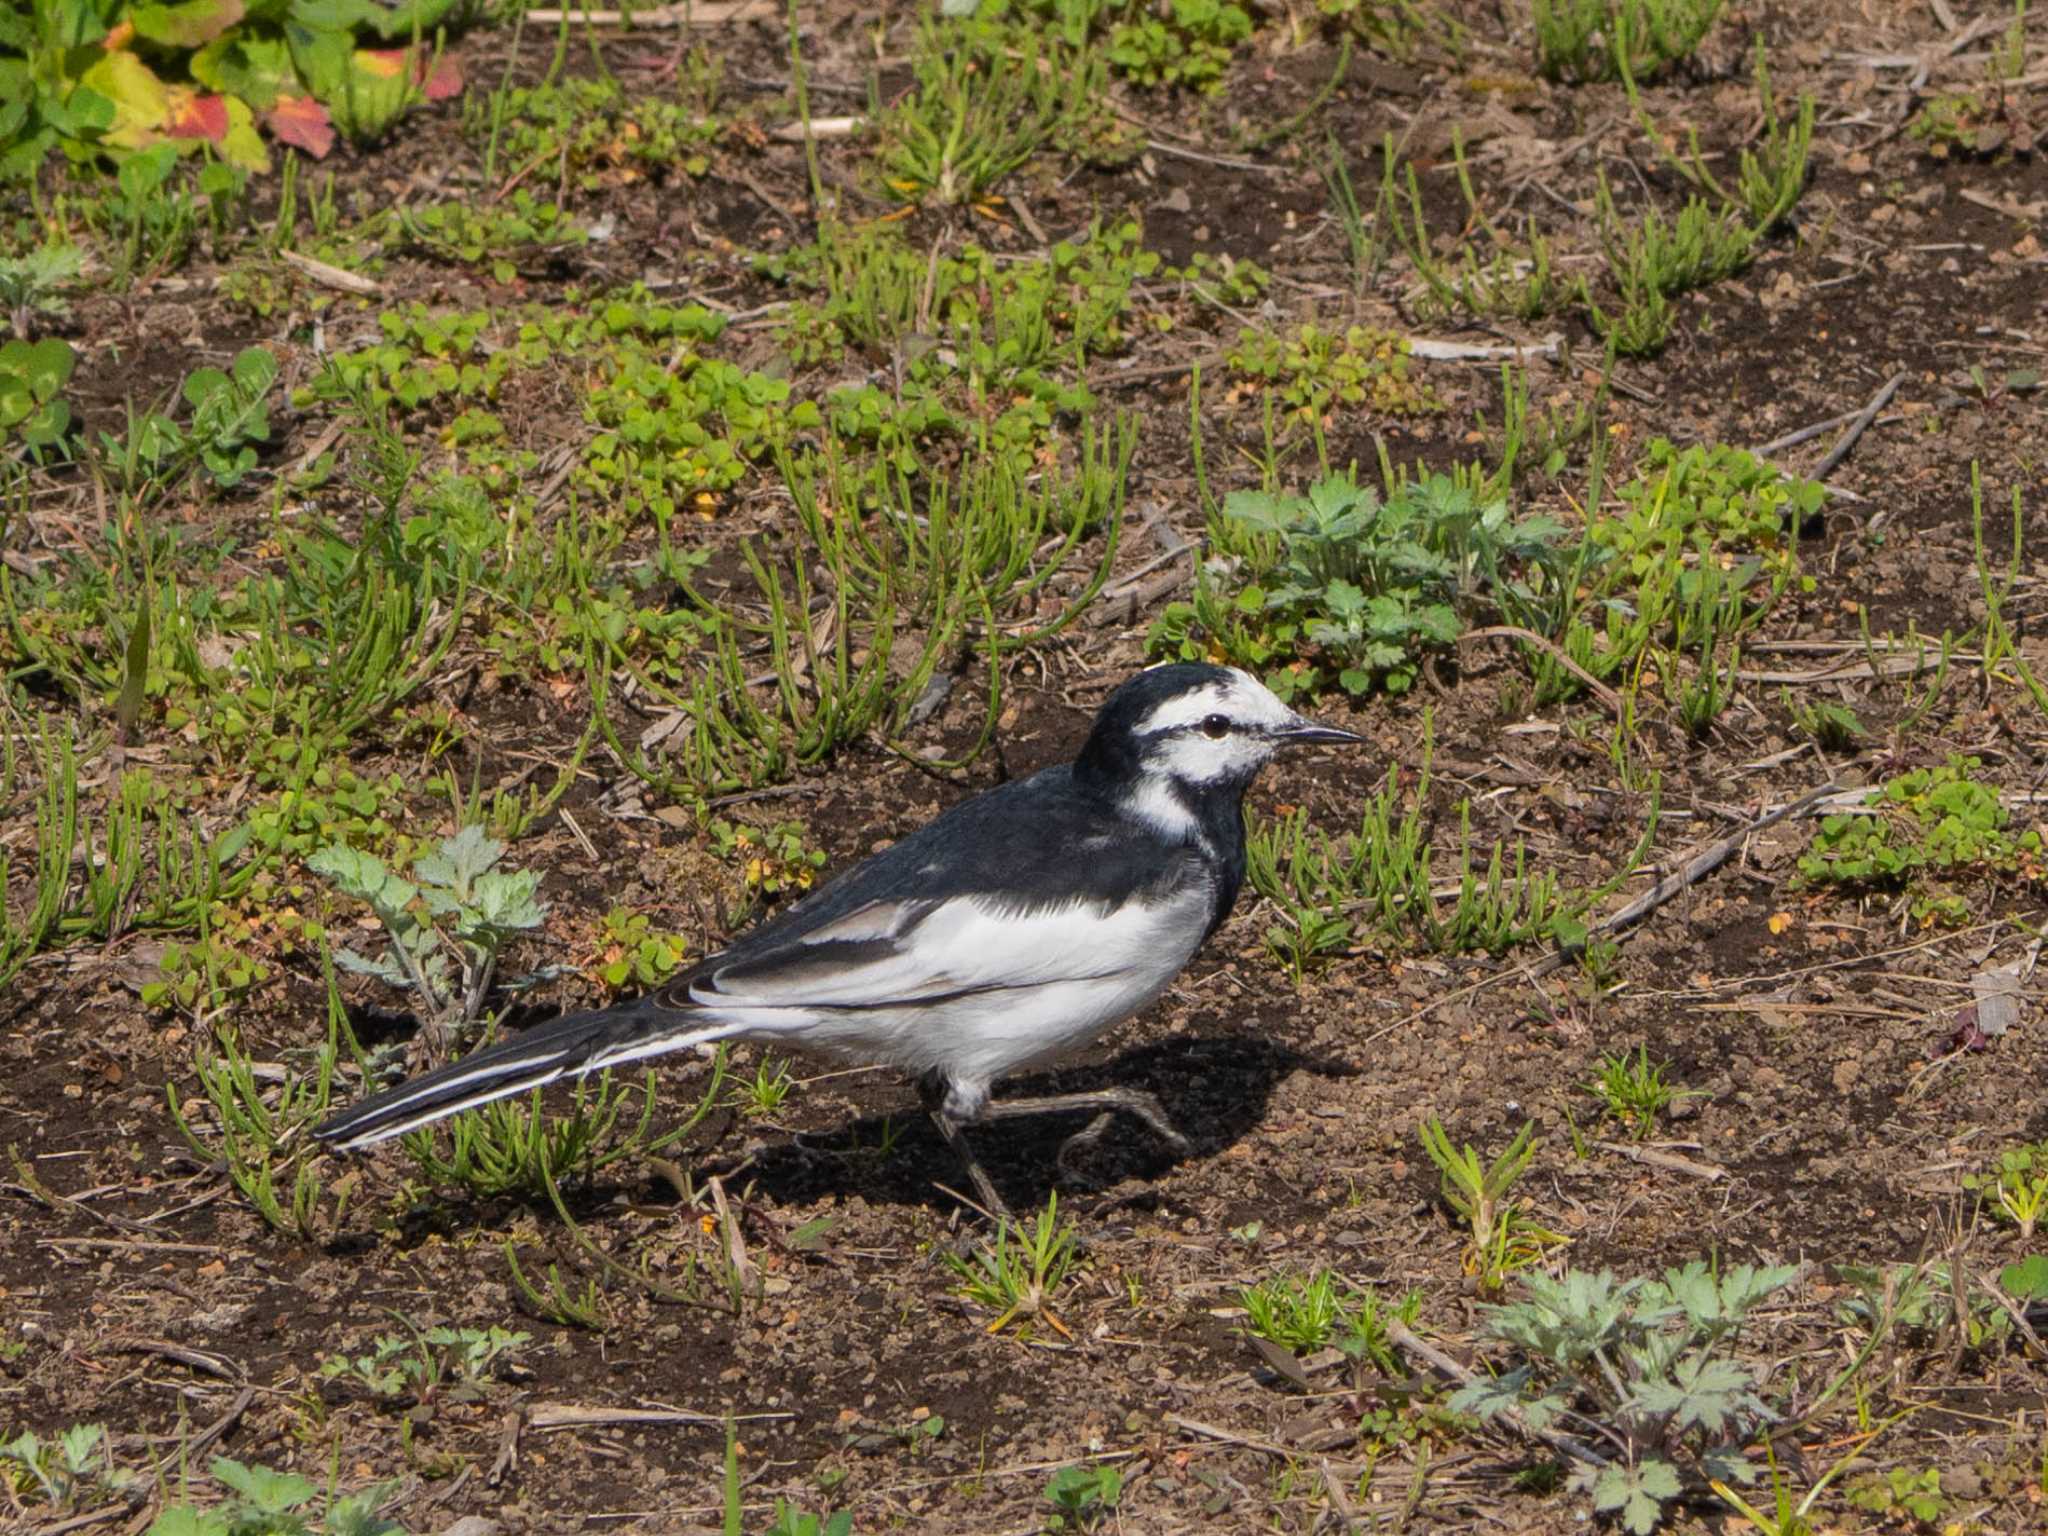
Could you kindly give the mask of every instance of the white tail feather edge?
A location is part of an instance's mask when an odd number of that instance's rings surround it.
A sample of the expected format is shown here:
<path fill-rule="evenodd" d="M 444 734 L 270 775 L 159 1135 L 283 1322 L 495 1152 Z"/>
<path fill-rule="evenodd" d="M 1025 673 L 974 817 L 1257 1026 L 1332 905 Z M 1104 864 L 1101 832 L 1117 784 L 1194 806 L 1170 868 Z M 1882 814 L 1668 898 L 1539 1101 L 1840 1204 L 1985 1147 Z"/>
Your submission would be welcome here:
<path fill-rule="evenodd" d="M 433 1080 L 423 1078 L 411 1094 L 401 1085 L 387 1102 L 376 1106 L 378 1119 L 418 1100 L 433 1100 L 427 1108 L 395 1122 L 377 1124 L 374 1129 L 334 1139 L 331 1144 L 336 1150 L 353 1151 L 392 1139 L 435 1121 L 546 1085 L 567 1075 L 579 1078 L 620 1065 L 714 1041 L 742 1032 L 745 1025 L 723 1024 L 678 1035 L 639 1040 L 598 1054 L 572 1069 L 552 1064 L 572 1048 L 565 1048 L 530 1061 L 480 1064 L 474 1071 Z M 486 1084 L 475 1092 L 449 1101 L 439 1096 L 469 1080 Z"/>

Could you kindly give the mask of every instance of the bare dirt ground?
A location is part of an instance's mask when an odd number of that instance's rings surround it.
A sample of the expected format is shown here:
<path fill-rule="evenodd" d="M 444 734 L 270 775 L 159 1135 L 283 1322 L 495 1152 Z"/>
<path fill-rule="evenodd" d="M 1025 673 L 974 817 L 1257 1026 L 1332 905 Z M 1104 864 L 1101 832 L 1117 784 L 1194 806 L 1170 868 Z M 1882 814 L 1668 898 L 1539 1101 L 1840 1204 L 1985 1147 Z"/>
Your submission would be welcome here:
<path fill-rule="evenodd" d="M 1344 1362 L 1290 1383 L 1243 1336 L 1238 1290 L 1279 1270 L 1328 1267 L 1388 1300 L 1420 1291 L 1418 1329 L 1465 1363 L 1483 1356 L 1482 1304 L 1414 1133 L 1426 1116 L 1488 1150 L 1533 1118 L 1542 1141 L 1524 1188 L 1576 1267 L 1639 1275 L 1698 1257 L 1811 1266 L 1767 1331 L 1778 1400 L 1810 1399 L 1852 1355 L 1838 1267 L 1925 1259 L 1988 1275 L 2028 1251 L 2011 1227 L 1979 1219 L 1961 1181 L 2008 1145 L 2048 1138 L 2048 1037 L 2029 981 L 2018 1027 L 1987 1043 L 1969 1031 L 1973 975 L 2032 954 L 2043 913 L 2038 877 L 1965 877 L 1966 922 L 1919 926 L 1887 897 L 1795 885 L 1812 822 L 1793 819 L 1743 842 L 1734 859 L 1655 912 L 1621 948 L 1605 990 L 1570 967 L 1532 983 L 1509 958 L 1353 952 L 1296 988 L 1262 941 L 1272 917 L 1249 896 L 1161 1006 L 1020 1091 L 1130 1083 L 1155 1091 L 1197 1146 L 1179 1162 L 1132 1131 L 1068 1183 L 1054 1161 L 1066 1123 L 991 1127 L 977 1143 L 1015 1209 L 1060 1191 L 1087 1258 L 1049 1327 L 992 1334 L 939 1259 L 978 1227 L 936 1184 L 958 1175 L 905 1083 L 798 1063 L 802 1085 L 769 1120 L 718 1112 L 673 1157 L 699 1180 L 719 1173 L 761 1284 L 743 1307 L 674 1305 L 610 1282 L 602 1332 L 533 1319 L 499 1253 L 508 1237 L 532 1265 L 585 1263 L 546 1203 L 423 1195 L 385 1152 L 360 1162 L 350 1207 L 317 1242 L 273 1231 L 176 1136 L 164 1086 L 193 1091 L 193 1023 L 139 1002 L 157 955 L 147 934 L 41 955 L 0 1001 L 0 1317 L 0 1427 L 103 1422 L 143 1464 L 212 1426 L 206 1451 L 343 1481 L 402 1480 L 391 1516 L 422 1532 L 481 1515 L 508 1531 L 717 1529 L 724 1416 L 736 1417 L 748 1529 L 765 1528 L 776 1496 L 853 1512 L 857 1531 L 1024 1532 L 1043 1527 L 1050 1471 L 1090 1460 L 1123 1472 L 1113 1530 L 1576 1530 L 1587 1501 L 1521 1474 L 1541 1457 L 1494 1433 L 1405 1413 L 1422 1381 Z M 1753 446 L 1862 405 L 1895 373 L 1904 382 L 1827 481 L 1841 492 L 1800 545 L 1816 587 L 1774 613 L 1738 704 L 1697 740 L 1660 718 L 1642 728 L 1662 788 L 1652 861 L 1612 906 L 1773 806 L 1829 781 L 1849 787 L 1968 753 L 2029 825 L 2048 774 L 2048 721 L 2016 683 L 1958 662 L 1931 708 L 1836 645 L 1871 634 L 1965 635 L 1986 618 L 1968 492 L 1980 465 L 1995 562 L 2009 550 L 2005 495 L 2023 491 L 2020 566 L 2004 612 L 2039 673 L 2048 512 L 2040 392 L 2004 382 L 2043 361 L 2047 177 L 2036 154 L 1936 155 L 1902 129 L 1912 109 L 1989 46 L 1974 7 L 1825 4 L 1746 7 L 1644 101 L 1724 156 L 1756 131 L 1746 40 L 1767 38 L 1778 91 L 1818 98 L 1812 177 L 1795 219 L 1748 271 L 1690 298 L 1662 356 L 1621 362 L 1603 426 L 1623 461 L 1652 436 Z M 1593 179 L 1673 194 L 1618 89 L 1534 80 L 1526 31 L 1467 4 L 1465 54 L 1356 55 L 1308 131 L 1256 150 L 1246 140 L 1309 106 L 1337 59 L 1330 45 L 1283 49 L 1262 29 L 1215 99 L 1120 93 L 1151 147 L 1119 169 L 1034 164 L 1002 210 L 913 213 L 915 240 L 1023 252 L 1100 220 L 1137 219 L 1148 249 L 1251 256 L 1276 274 L 1257 322 L 1369 320 L 1412 335 L 1501 340 L 1406 314 L 1398 272 L 1355 299 L 1313 146 L 1328 132 L 1372 187 L 1384 131 L 1404 139 L 1441 232 L 1463 215 L 1448 161 L 1455 124 L 1497 219 L 1533 217 L 1568 253 L 1595 253 Z M 395 258 L 378 301 L 334 300 L 314 328 L 306 286 L 268 316 L 228 299 L 209 265 L 76 307 L 80 410 L 99 418 L 257 340 L 297 379 L 399 305 L 549 304 L 569 285 L 656 281 L 742 314 L 784 296 L 751 263 L 809 238 L 803 147 L 758 136 L 720 141 L 707 170 L 565 191 L 579 215 L 614 220 L 610 239 L 515 280 Z M 1390 771 L 1414 783 L 1431 717 L 1436 827 L 1469 796 L 1477 839 L 1525 839 L 1531 862 L 1582 888 L 1619 868 L 1645 827 L 1650 797 L 1617 777 L 1596 699 L 1533 710 L 1504 648 L 1468 644 L 1404 696 L 1313 705 L 1373 743 L 1268 775 L 1253 811 L 1301 804 L 1337 828 Z M 1810 1481 L 1894 1413 L 1869 1466 L 1936 1472 L 1952 1529 L 2041 1530 L 2048 1356 L 2019 1332 L 1980 1348 L 1934 1325 L 1888 1343 L 1849 1397 L 1776 1447 Z M 830 872 L 973 790 L 1069 755 L 1174 589 L 1152 584 L 1013 665 L 995 750 L 951 783 L 878 748 L 845 750 L 764 811 L 801 818 Z M 630 778 L 601 751 L 513 858 L 544 873 L 555 949 L 624 903 L 711 947 L 743 894 L 731 870 L 688 858 L 693 830 L 617 814 Z M 1164 288 L 1093 387 L 1138 417 L 1131 522 L 1113 584 L 1202 529 L 1189 454 L 1187 370 L 1235 337 L 1239 319 Z M 393 1330 L 394 1320 L 532 1332 L 515 1372 L 472 1400 L 378 1401 L 316 1378 L 320 1360 Z M 497 671 L 456 647 L 443 696 L 467 731 L 462 767 L 488 785 L 569 754 L 590 711 L 587 693 Z M 567 1191 L 582 1230 L 627 1262 L 674 1274 L 706 1230 L 659 1172 L 640 1166 Z M 477 165 L 453 103 L 416 116 L 388 150 L 334 161 L 343 210 L 461 195 Z M 1340 409 L 1329 424 L 1332 455 L 1453 461 L 1501 391 L 1493 364 L 1414 364 L 1448 408 L 1418 425 Z M 1693 1091 L 1639 1159 L 1584 1092 L 1602 1054 L 1639 1045 Z M 324 1002 L 316 951 L 279 941 L 277 975 L 236 1007 L 256 1056 L 280 1061 L 316 1041 Z M 865 109 L 877 24 L 834 5 L 803 22 L 815 112 Z M 787 42 L 779 19 L 704 33 L 736 98 L 786 122 Z M 1206 461 L 1219 489 L 1257 483 L 1261 413 L 1217 386 L 1203 396 Z M 1575 312 L 1521 330 L 1564 334 L 1563 361 L 1529 364 L 1538 401 L 1584 401 L 1601 351 Z M 569 59 L 658 89 L 672 35 L 600 33 Z M 490 29 L 457 45 L 471 81 L 540 74 L 553 40 Z M 90 489 L 53 475 L 28 518 L 40 553 L 94 537 Z M 521 443 L 566 443 L 586 431 L 572 397 L 499 405 Z M 1867 728 L 1848 750 L 1820 752 L 1791 718 L 1813 696 L 1848 704 Z M 256 554 L 262 499 L 195 503 L 183 515 Z M 543 1406 L 689 1409 L 699 1421 L 544 1427 Z M 726 550 L 779 516 L 743 483 L 700 538 Z M 366 1042 L 405 1033 L 387 992 L 354 977 L 343 988 Z M 353 748 L 357 773 L 416 772 L 418 745 L 367 733 Z M 1847 1503 L 1847 1476 L 1820 1503 L 1837 1529 L 1899 1529 L 1914 1519 Z M 285 411 L 280 463 L 313 449 L 330 417 Z M 932 744 L 972 735 L 973 705 L 958 700 L 923 730 Z M 527 1000 L 530 1017 L 589 994 L 574 974 Z M 850 144 L 823 143 L 826 177 L 853 198 Z M 1678 1529 L 1725 1527 L 1706 1493 L 1673 1514 Z M 7 827 L 11 864 L 34 840 L 27 796 Z M 1571 474 L 1526 494 L 1571 518 Z M 1793 471 L 1816 464 L 1832 431 L 1777 455 Z M 2010 96 L 2016 123 L 2045 110 L 2034 76 Z M 909 19 L 880 29 L 883 91 Z M 669 1069 L 676 1104 L 703 1068 Z"/>

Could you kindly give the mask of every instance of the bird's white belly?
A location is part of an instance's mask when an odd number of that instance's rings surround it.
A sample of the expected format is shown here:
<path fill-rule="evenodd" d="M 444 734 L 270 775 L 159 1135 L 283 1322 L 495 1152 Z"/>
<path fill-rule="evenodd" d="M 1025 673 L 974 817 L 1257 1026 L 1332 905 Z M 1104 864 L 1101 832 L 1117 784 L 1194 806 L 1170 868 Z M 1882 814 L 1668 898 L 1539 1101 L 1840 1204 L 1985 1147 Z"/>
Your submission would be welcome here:
<path fill-rule="evenodd" d="M 1155 1000 L 1191 958 L 1205 931 L 1210 898 L 1205 888 L 1193 887 L 1153 907 L 1133 903 L 1107 914 L 1077 909 L 1028 916 L 963 914 L 951 935 L 918 934 L 917 943 L 944 943 L 962 957 L 961 993 L 842 1009 L 792 1007 L 744 1011 L 761 1014 L 759 1035 L 799 1036 L 804 1044 L 853 1061 L 892 1065 L 914 1076 L 936 1070 L 955 1082 L 983 1084 L 1078 1048 Z"/>

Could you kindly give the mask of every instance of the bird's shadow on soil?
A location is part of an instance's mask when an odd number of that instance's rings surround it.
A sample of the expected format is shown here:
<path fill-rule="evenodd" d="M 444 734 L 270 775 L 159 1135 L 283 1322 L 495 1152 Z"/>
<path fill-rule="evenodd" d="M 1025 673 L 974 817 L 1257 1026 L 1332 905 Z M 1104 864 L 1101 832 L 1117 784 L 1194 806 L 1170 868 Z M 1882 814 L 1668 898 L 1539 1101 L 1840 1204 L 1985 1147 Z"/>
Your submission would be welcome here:
<path fill-rule="evenodd" d="M 1128 1181 L 1155 1181 L 1176 1166 L 1205 1162 L 1259 1126 L 1275 1086 L 1295 1070 L 1340 1077 L 1357 1069 L 1339 1061 L 1309 1056 L 1270 1039 L 1240 1034 L 1184 1038 L 1138 1047 L 1107 1061 L 1007 1079 L 997 1085 L 996 1100 L 1017 1099 L 1118 1087 L 1151 1092 L 1193 1149 L 1178 1155 L 1131 1115 L 1119 1113 L 1098 1143 L 1061 1164 L 1061 1149 L 1091 1118 L 1087 1110 L 1033 1115 L 965 1127 L 973 1151 L 1013 1211 L 1037 1208 L 1056 1190 L 1069 1196 L 1116 1190 L 1118 1205 L 1143 1209 L 1157 1202 L 1144 1187 L 1118 1188 Z M 837 1196 L 890 1205 L 951 1204 L 950 1191 L 971 1189 L 964 1169 L 906 1083 L 899 1110 L 863 1115 L 826 1131 L 798 1134 L 754 1146 L 743 1167 L 728 1162 L 728 1183 L 754 1201 L 798 1206 Z M 715 1154 L 700 1169 L 706 1175 L 721 1172 Z"/>

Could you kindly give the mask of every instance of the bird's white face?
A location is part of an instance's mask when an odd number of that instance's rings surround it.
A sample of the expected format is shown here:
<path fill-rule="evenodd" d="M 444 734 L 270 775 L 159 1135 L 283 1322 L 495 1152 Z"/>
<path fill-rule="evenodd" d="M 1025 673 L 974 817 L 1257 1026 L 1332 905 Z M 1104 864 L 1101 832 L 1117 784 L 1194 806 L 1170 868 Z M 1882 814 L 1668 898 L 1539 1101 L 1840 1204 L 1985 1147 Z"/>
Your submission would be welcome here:
<path fill-rule="evenodd" d="M 1251 675 L 1233 667 L 1221 678 L 1163 701 L 1135 726 L 1143 772 L 1195 787 L 1247 782 L 1286 742 L 1291 734 L 1314 728 Z"/>

